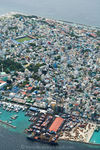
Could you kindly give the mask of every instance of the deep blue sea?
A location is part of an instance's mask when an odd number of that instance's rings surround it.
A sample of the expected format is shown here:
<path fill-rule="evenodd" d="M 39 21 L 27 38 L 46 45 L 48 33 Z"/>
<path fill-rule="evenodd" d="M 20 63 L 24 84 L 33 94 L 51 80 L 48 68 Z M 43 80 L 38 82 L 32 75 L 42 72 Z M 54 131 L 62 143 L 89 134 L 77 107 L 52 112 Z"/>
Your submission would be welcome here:
<path fill-rule="evenodd" d="M 0 127 L 0 150 L 100 150 L 100 147 L 96 146 L 94 146 L 83 144 L 71 142 L 65 141 L 59 141 L 59 145 L 55 146 L 49 146 L 51 145 L 35 142 L 34 142 L 27 140 L 26 136 L 24 134 L 20 134 L 15 132 L 10 131 L 2 127 Z"/>

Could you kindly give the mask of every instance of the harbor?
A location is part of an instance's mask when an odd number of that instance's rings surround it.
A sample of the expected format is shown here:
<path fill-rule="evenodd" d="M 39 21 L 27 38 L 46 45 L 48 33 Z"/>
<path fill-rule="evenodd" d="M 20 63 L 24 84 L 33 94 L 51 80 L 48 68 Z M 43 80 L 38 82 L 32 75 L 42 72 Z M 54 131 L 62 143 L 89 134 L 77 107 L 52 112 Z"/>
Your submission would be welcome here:
<path fill-rule="evenodd" d="M 34 141 L 38 141 L 47 143 L 55 145 L 53 144 L 57 144 L 58 139 L 60 135 L 61 130 L 64 124 L 64 119 L 60 117 L 59 116 L 55 117 L 49 114 L 46 114 L 38 112 L 39 113 L 35 112 L 31 112 L 31 110 L 27 115 L 31 114 L 31 116 L 29 120 L 32 122 L 30 126 L 26 129 L 25 130 L 26 134 L 28 134 L 27 138 L 32 140 Z"/>
<path fill-rule="evenodd" d="M 37 141 L 47 141 L 49 144 L 52 140 L 53 137 L 55 139 L 54 143 L 57 143 L 59 139 L 60 140 L 74 141 L 87 143 L 94 143 L 89 139 L 91 139 L 97 127 L 96 123 L 90 122 L 86 120 L 81 118 L 80 121 L 77 117 L 68 115 L 64 116 L 55 116 L 55 117 L 48 114 L 44 114 L 37 112 L 39 113 L 32 111 L 28 111 L 27 115 L 31 116 L 29 120 L 32 122 L 30 126 L 25 131 L 28 135 L 28 139 L 34 140 Z M 100 143 L 100 142 L 98 143 L 99 145 Z"/>
<path fill-rule="evenodd" d="M 0 124 L 4 126 L 9 128 L 9 130 L 21 133 L 26 133 L 28 139 L 34 141 L 46 143 L 54 145 L 57 145 L 59 142 L 59 140 L 75 141 L 80 142 L 96 144 L 100 144 L 98 140 L 100 136 L 99 126 L 93 123 L 86 123 L 84 119 L 80 121 L 77 117 L 68 115 L 65 116 L 64 114 L 61 116 L 53 116 L 49 114 L 44 111 L 40 112 L 41 111 L 37 108 L 31 107 L 26 112 L 21 105 L 16 105 L 10 103 L 10 104 L 2 102 L 0 109 Z M 8 108 L 9 104 L 10 106 L 8 110 Z M 19 110 L 17 109 L 20 108 Z M 97 137 L 97 142 L 96 140 Z M 4 120 L 5 118 L 5 122 Z"/>
<path fill-rule="evenodd" d="M 10 107 L 8 112 L 7 105 L 6 108 L 4 104 L 4 108 L 2 105 L 0 108 L 0 113 L 1 111 L 0 116 L 0 126 L 2 126 L 6 128 L 8 128 L 8 130 L 19 133 L 24 133 L 24 129 L 29 126 L 30 122 L 28 121 L 29 117 L 27 116 L 25 116 L 25 111 L 22 110 L 22 109 L 16 112 L 16 109 L 15 109 L 9 110 L 11 109 Z M 5 108 L 7 109 L 4 109 Z"/>

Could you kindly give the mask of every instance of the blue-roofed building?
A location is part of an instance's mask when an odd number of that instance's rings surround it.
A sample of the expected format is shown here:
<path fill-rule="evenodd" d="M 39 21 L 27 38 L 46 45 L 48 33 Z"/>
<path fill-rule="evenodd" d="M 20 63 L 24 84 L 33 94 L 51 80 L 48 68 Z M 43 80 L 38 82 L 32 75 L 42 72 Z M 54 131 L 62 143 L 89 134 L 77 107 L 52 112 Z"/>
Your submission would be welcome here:
<path fill-rule="evenodd" d="M 35 107 L 30 107 L 29 110 L 39 112 L 39 109 Z"/>
<path fill-rule="evenodd" d="M 11 91 L 14 93 L 18 93 L 20 89 L 18 88 L 20 87 L 14 86 Z"/>

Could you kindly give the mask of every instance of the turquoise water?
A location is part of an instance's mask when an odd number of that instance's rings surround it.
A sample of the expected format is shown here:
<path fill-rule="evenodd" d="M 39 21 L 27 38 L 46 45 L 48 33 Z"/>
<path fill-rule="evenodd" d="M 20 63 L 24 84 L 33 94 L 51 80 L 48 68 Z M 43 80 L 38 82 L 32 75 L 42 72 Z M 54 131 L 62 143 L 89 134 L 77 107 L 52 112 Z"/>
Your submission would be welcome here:
<path fill-rule="evenodd" d="M 15 128 L 17 129 L 12 128 L 2 124 L 1 122 L 0 125 L 1 125 L 6 128 L 10 130 L 10 131 L 14 131 L 20 133 L 24 133 L 24 129 L 28 127 L 30 124 L 29 120 L 28 122 L 29 117 L 27 116 L 25 116 L 25 112 L 21 111 L 17 112 L 19 113 L 15 112 L 11 111 L 11 112 L 4 110 L 0 107 L 0 112 L 2 112 L 2 114 L 0 114 L 0 120 L 4 121 L 12 121 L 12 123 L 11 124 L 17 127 Z M 14 121 L 13 119 L 11 120 L 11 116 L 15 116 L 13 115 L 18 115 L 18 116 Z"/>
<path fill-rule="evenodd" d="M 96 132 L 96 130 L 93 134 L 92 138 L 90 139 L 90 143 L 100 144 L 100 129 L 99 132 Z"/>
<path fill-rule="evenodd" d="M 3 124 L 0 124 L 0 150 L 43 150 L 41 149 L 46 150 L 75 150 L 79 149 L 84 150 L 100 150 L 100 146 L 89 145 L 81 143 L 68 141 L 59 141 L 59 145 L 55 146 L 50 146 L 52 145 L 45 144 L 38 142 L 32 142 L 25 137 L 23 133 L 25 128 L 29 126 L 30 124 L 29 120 L 28 122 L 29 117 L 23 115 L 26 113 L 21 111 L 19 113 L 13 112 L 8 112 L 4 110 L 0 107 L 0 112 L 2 112 L 2 114 L 0 114 L 0 119 L 6 121 L 10 121 L 10 117 L 16 114 L 18 115 L 18 118 L 15 120 L 13 120 L 12 124 L 16 126 L 16 129 L 13 129 L 5 125 L 1 126 Z"/>

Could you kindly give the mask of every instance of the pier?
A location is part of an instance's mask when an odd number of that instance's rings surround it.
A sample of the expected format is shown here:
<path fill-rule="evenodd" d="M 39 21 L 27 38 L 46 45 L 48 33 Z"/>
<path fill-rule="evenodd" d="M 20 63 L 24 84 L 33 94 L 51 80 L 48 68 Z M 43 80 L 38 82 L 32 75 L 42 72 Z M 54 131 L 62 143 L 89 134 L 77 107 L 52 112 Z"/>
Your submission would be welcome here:
<path fill-rule="evenodd" d="M 9 123 L 5 121 L 0 120 L 0 123 L 4 124 L 15 129 L 17 127 L 13 125 L 12 125 Z"/>

